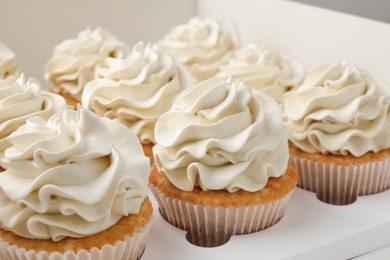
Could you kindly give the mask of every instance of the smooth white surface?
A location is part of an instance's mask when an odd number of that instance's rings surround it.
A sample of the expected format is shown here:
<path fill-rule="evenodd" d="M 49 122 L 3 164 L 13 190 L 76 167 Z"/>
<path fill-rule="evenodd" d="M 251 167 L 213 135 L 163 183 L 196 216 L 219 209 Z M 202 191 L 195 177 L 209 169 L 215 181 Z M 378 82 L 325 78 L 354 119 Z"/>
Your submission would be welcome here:
<path fill-rule="evenodd" d="M 390 23 L 390 18 L 389 14 L 390 8 L 390 1 L 386 0 L 369 0 L 371 1 L 363 0 L 338 0 L 334 1 L 324 0 L 293 0 L 293 1 L 305 3 L 312 5 L 340 11 L 356 15 Z"/>
<path fill-rule="evenodd" d="M 115 0 L 111 1 L 105 0 L 69 0 L 63 1 L 39 0 L 37 1 L 0 1 L 0 28 L 1 36 L 0 41 L 4 42 L 9 48 L 15 52 L 24 72 L 29 76 L 37 77 L 41 82 L 44 88 L 49 88 L 49 83 L 43 80 L 43 70 L 44 66 L 51 56 L 54 46 L 69 38 L 75 38 L 79 32 L 88 27 L 95 28 L 99 26 L 109 30 L 120 40 L 132 46 L 139 41 L 157 41 L 175 25 L 184 23 L 194 15 L 194 6 L 195 0 L 169 0 L 159 1 L 155 0 L 123 1 Z"/>
<path fill-rule="evenodd" d="M 353 204 L 346 206 L 336 206 L 323 203 L 318 200 L 313 193 L 296 188 L 285 215 L 280 222 L 268 229 L 252 234 L 232 237 L 228 243 L 220 247 L 212 248 L 202 248 L 191 245 L 185 238 L 185 232 L 170 225 L 161 217 L 155 206 L 155 218 L 142 260 L 167 259 L 173 260 L 178 259 L 194 260 L 203 259 L 294 259 L 348 259 L 384 247 L 390 240 L 390 190 L 379 194 L 361 197 Z"/>
<path fill-rule="evenodd" d="M 241 43 L 245 44 L 250 42 L 265 43 L 270 48 L 281 52 L 301 62 L 306 69 L 328 60 L 339 59 L 348 61 L 375 74 L 390 83 L 390 24 L 375 21 L 293 2 L 277 0 L 212 0 L 197 0 L 197 12 L 201 16 L 224 20 L 234 25 L 240 33 Z"/>
<path fill-rule="evenodd" d="M 360 260 L 380 260 L 389 259 L 390 253 L 390 246 L 386 246 L 386 247 L 376 250 L 372 252 L 367 253 L 356 258 L 353 259 Z"/>

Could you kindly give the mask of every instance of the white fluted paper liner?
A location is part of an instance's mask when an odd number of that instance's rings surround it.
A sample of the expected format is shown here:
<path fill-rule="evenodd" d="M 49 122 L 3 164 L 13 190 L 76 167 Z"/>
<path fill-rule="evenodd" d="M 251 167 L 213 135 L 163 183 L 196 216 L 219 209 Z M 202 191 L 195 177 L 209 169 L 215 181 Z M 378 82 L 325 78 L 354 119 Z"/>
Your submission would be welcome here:
<path fill-rule="evenodd" d="M 320 200 L 330 204 L 339 205 L 344 205 L 353 203 L 360 196 L 368 195 L 378 193 L 390 188 L 390 158 L 354 165 L 340 165 L 313 161 L 293 155 L 290 158 L 294 165 L 298 173 L 298 186 L 309 191 L 315 192 Z"/>
<path fill-rule="evenodd" d="M 171 224 L 183 230 L 188 231 L 187 238 L 192 244 L 205 247 L 212 247 L 221 245 L 227 242 L 232 235 L 239 235 L 253 233 L 267 228 L 277 223 L 283 216 L 289 200 L 292 194 L 292 190 L 284 197 L 278 200 L 264 204 L 238 207 L 225 207 L 205 206 L 186 201 L 176 199 L 168 197 L 158 188 L 151 184 L 150 186 L 155 197 L 159 205 L 162 216 Z"/>
<path fill-rule="evenodd" d="M 107 244 L 99 249 L 95 247 L 90 250 L 92 251 L 82 250 L 75 252 L 69 250 L 63 253 L 55 252 L 48 254 L 45 250 L 38 253 L 34 250 L 27 251 L 23 248 L 19 248 L 15 245 L 11 245 L 0 237 L 0 259 L 3 260 L 73 260 L 111 260 L 124 259 L 129 260 L 138 259 L 142 256 L 145 246 L 147 237 L 151 228 L 152 222 L 152 217 L 143 229 L 129 237 L 127 237 L 123 240 L 118 242 L 114 245 Z"/>

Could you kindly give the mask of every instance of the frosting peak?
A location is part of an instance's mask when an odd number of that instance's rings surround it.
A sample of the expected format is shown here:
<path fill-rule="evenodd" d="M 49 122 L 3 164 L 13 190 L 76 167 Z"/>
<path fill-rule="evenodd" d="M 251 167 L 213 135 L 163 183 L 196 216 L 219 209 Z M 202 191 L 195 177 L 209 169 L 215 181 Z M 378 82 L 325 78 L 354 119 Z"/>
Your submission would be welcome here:
<path fill-rule="evenodd" d="M 81 237 L 93 234 L 106 229 L 117 222 L 122 216 L 130 214 L 137 214 L 141 204 L 146 196 L 149 171 L 149 160 L 144 156 L 138 140 L 128 129 L 120 124 L 108 119 L 102 119 L 90 112 L 80 107 L 78 111 L 68 110 L 55 114 L 47 121 L 39 117 L 30 118 L 25 124 L 6 139 L 13 145 L 5 151 L 5 157 L 1 159 L 0 164 L 7 171 L 0 173 L 0 223 L 4 228 L 8 229 L 21 236 L 29 238 L 60 240 L 67 236 L 74 237 Z"/>
<path fill-rule="evenodd" d="M 155 142 L 154 135 L 154 126 L 156 121 L 162 113 L 166 112 L 171 106 L 176 97 L 185 89 L 193 86 L 196 82 L 187 70 L 177 63 L 169 54 L 165 52 L 158 46 L 154 44 L 145 44 L 141 42 L 135 45 L 130 55 L 124 59 L 118 59 L 108 58 L 102 66 L 96 71 L 96 79 L 87 84 L 84 91 L 82 99 L 82 104 L 99 115 L 113 119 L 120 122 L 128 127 L 139 136 L 140 140 L 144 143 Z"/>
<path fill-rule="evenodd" d="M 79 33 L 78 37 L 74 39 L 66 40 L 55 47 L 51 60 L 46 64 L 45 71 L 45 78 L 51 82 L 56 91 L 69 94 L 80 101 L 83 89 L 86 83 L 94 78 L 94 74 L 96 67 L 104 62 L 105 58 L 109 57 L 120 58 L 124 58 L 128 52 L 128 47 L 123 43 L 119 41 L 110 33 L 104 29 L 98 28 L 92 31 L 89 28 Z"/>
<path fill-rule="evenodd" d="M 0 80 L 0 155 L 9 144 L 4 138 L 14 131 L 19 127 L 25 123 L 28 118 L 35 116 L 39 116 L 45 119 L 47 119 L 56 112 L 66 109 L 66 103 L 63 97 L 45 91 L 41 91 L 40 83 L 36 79 L 32 78 L 25 79 L 23 74 L 18 78 L 11 76 L 6 79 Z"/>
<path fill-rule="evenodd" d="M 332 61 L 320 65 L 309 71 L 303 84 L 294 92 L 286 94 L 283 102 L 290 138 L 293 143 L 304 151 L 311 153 L 328 153 L 345 155 L 349 153 L 355 156 L 361 156 L 370 151 L 377 152 L 390 147 L 390 135 L 388 130 L 390 126 L 390 87 L 368 73 L 346 62 Z"/>
<path fill-rule="evenodd" d="M 283 94 L 295 88 L 303 81 L 304 75 L 304 70 L 298 62 L 291 60 L 283 55 L 272 51 L 263 45 L 250 44 L 239 50 L 235 51 L 228 63 L 220 67 L 220 76 L 232 76 L 233 78 L 242 80 L 250 87 L 255 90 L 259 90 L 279 100 Z"/>
<path fill-rule="evenodd" d="M 165 175 L 171 183 L 181 190 L 190 191 L 196 186 L 200 186 L 204 190 L 218 190 L 225 189 L 232 192 L 242 189 L 249 191 L 256 191 L 262 189 L 266 184 L 269 177 L 278 177 L 284 174 L 287 166 L 288 156 L 287 134 L 283 126 L 281 111 L 276 102 L 266 95 L 261 93 L 255 98 L 249 88 L 242 82 L 229 79 L 216 77 L 202 82 L 182 94 L 176 101 L 171 109 L 160 117 L 156 124 L 155 134 L 157 143 L 153 150 L 156 164 L 161 173 Z"/>
<path fill-rule="evenodd" d="M 196 17 L 191 19 L 188 23 L 176 27 L 168 34 L 164 38 L 160 43 L 161 46 L 183 65 L 187 67 L 192 74 L 200 80 L 209 78 L 215 75 L 218 71 L 220 65 L 226 62 L 234 49 L 235 45 L 229 33 L 218 23 L 210 19 L 200 19 Z"/>
<path fill-rule="evenodd" d="M 0 80 L 8 77 L 12 75 L 17 76 L 21 75 L 21 69 L 19 65 L 16 60 L 16 55 L 10 50 L 1 42 L 0 43 Z"/>

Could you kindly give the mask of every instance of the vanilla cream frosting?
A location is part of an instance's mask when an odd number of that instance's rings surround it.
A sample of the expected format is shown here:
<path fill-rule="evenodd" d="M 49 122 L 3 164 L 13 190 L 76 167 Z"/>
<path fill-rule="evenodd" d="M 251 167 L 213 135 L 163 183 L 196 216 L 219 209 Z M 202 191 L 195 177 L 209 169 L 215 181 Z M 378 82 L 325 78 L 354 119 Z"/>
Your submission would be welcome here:
<path fill-rule="evenodd" d="M 101 118 L 80 107 L 78 111 L 68 110 L 55 114 L 47 121 L 39 117 L 30 118 L 25 124 L 6 139 L 13 145 L 5 151 L 5 158 L 1 159 L 0 163 L 7 171 L 0 173 L 0 224 L 6 229 L 26 238 L 61 240 L 65 237 L 81 237 L 91 235 L 104 230 L 116 223 L 121 217 L 130 214 L 137 214 L 144 199 L 147 195 L 147 187 L 149 172 L 149 159 L 144 156 L 138 138 L 122 125 L 109 119 Z"/>
<path fill-rule="evenodd" d="M 0 80 L 0 158 L 5 148 L 10 144 L 4 139 L 12 132 L 25 123 L 27 119 L 34 116 L 38 116 L 47 119 L 55 113 L 67 108 L 64 98 L 56 94 L 54 94 L 41 90 L 40 84 L 36 79 L 32 78 L 25 79 L 24 75 L 22 75 L 18 78 L 11 76 L 6 79 Z"/>
<path fill-rule="evenodd" d="M 123 58 L 128 54 L 128 47 L 123 43 L 119 41 L 110 33 L 104 29 L 98 28 L 92 31 L 89 28 L 79 33 L 78 38 L 66 40 L 55 47 L 52 57 L 45 67 L 45 78 L 50 81 L 57 92 L 69 94 L 80 102 L 83 89 L 86 83 L 94 78 L 95 67 L 103 63 L 106 57 Z"/>
<path fill-rule="evenodd" d="M 298 148 L 309 153 L 329 153 L 339 155 L 346 155 L 361 156 L 370 151 L 377 152 L 384 149 L 390 148 L 390 113 L 389 109 L 390 101 L 390 87 L 370 74 L 346 62 L 340 61 L 332 61 L 321 64 L 309 71 L 304 82 L 296 91 L 288 93 L 284 96 L 283 106 L 290 139 Z"/>
<path fill-rule="evenodd" d="M 160 45 L 182 64 L 186 66 L 194 76 L 201 80 L 207 79 L 215 75 L 218 71 L 221 64 L 226 63 L 235 47 L 235 45 L 232 38 L 228 31 L 224 29 L 222 25 L 210 19 L 205 19 L 193 18 L 186 24 L 180 25 L 172 29 L 164 38 L 160 43 Z"/>
<path fill-rule="evenodd" d="M 0 80 L 8 77 L 12 75 L 17 76 L 21 75 L 21 69 L 19 64 L 16 60 L 16 55 L 10 50 L 1 42 L 0 43 Z"/>
<path fill-rule="evenodd" d="M 239 50 L 235 51 L 228 63 L 228 64 L 221 66 L 219 76 L 231 76 L 235 79 L 239 79 L 245 82 L 250 87 L 255 90 L 260 90 L 278 100 L 280 100 L 281 96 L 301 84 L 304 78 L 304 71 L 302 67 L 299 63 L 288 58 L 281 54 L 270 50 L 264 45 L 248 44 L 248 45 Z"/>
<path fill-rule="evenodd" d="M 106 59 L 105 64 L 96 71 L 96 79 L 86 85 L 82 98 L 82 102 L 83 106 L 100 115 L 120 122 L 128 127 L 138 136 L 142 143 L 154 143 L 154 129 L 155 123 L 161 114 L 168 111 L 176 97 L 185 89 L 195 85 L 196 81 L 193 77 L 184 67 L 180 65 L 167 53 L 158 46 L 154 44 L 145 44 L 141 42 L 135 45 L 130 55 L 124 60 L 110 58 Z"/>
<path fill-rule="evenodd" d="M 278 104 L 270 97 L 262 93 L 255 97 L 250 90 L 243 82 L 226 78 L 215 77 L 200 83 L 182 94 L 176 101 L 171 110 L 161 116 L 156 125 L 155 133 L 157 144 L 153 147 L 155 162 L 160 172 L 176 187 L 185 191 L 191 191 L 195 186 L 199 186 L 204 190 L 226 190 L 230 192 L 234 192 L 240 189 L 253 192 L 262 189 L 270 177 L 279 177 L 285 173 L 289 157 L 288 152 L 287 133 L 283 125 L 282 114 Z"/>

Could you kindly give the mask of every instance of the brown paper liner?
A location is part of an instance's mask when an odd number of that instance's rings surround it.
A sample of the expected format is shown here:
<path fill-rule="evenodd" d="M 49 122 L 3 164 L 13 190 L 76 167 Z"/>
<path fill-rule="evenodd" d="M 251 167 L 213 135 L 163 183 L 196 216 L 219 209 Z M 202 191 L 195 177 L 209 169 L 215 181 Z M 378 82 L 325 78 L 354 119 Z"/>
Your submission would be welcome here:
<path fill-rule="evenodd" d="M 103 246 L 95 247 L 88 249 L 81 249 L 75 250 L 72 248 L 66 247 L 65 251 L 50 251 L 30 249 L 26 249 L 10 242 L 5 241 L 6 237 L 0 236 L 0 260 L 7 260 L 21 259 L 26 260 L 77 260 L 105 260 L 128 259 L 133 259 L 131 260 L 139 259 L 142 255 L 144 251 L 147 238 L 152 225 L 153 218 L 150 216 L 145 225 L 140 229 L 132 234 L 124 236 L 123 239 L 116 240 L 115 244 L 104 244 Z M 111 234 L 114 236 L 120 234 Z M 147 203 L 152 207 L 151 206 L 150 202 Z M 61 243 L 61 241 L 56 243 Z"/>
<path fill-rule="evenodd" d="M 179 199 L 168 197 L 158 188 L 151 183 L 150 187 L 159 205 L 161 214 L 164 219 L 172 225 L 188 232 L 186 237 L 189 242 L 195 245 L 205 247 L 213 247 L 225 244 L 229 240 L 232 235 L 239 235 L 253 233 L 267 228 L 277 223 L 283 217 L 289 200 L 293 191 L 292 189 L 286 196 L 274 201 L 262 204 L 238 207 L 206 206 Z"/>
<path fill-rule="evenodd" d="M 53 93 L 58 94 L 64 97 L 66 101 L 67 105 L 71 106 L 75 111 L 77 108 L 77 104 L 81 103 L 80 102 L 72 97 L 70 94 L 63 92 L 57 92 L 54 88 L 50 88 L 49 91 Z"/>
<path fill-rule="evenodd" d="M 290 158 L 298 172 L 298 186 L 306 190 L 311 191 L 316 193 L 318 199 L 326 203 L 337 205 L 345 205 L 350 204 L 357 200 L 357 197 L 381 192 L 389 188 L 390 184 L 390 157 L 385 158 L 375 161 L 362 163 L 354 165 L 343 165 L 326 162 L 315 161 L 300 157 L 291 153 Z"/>

